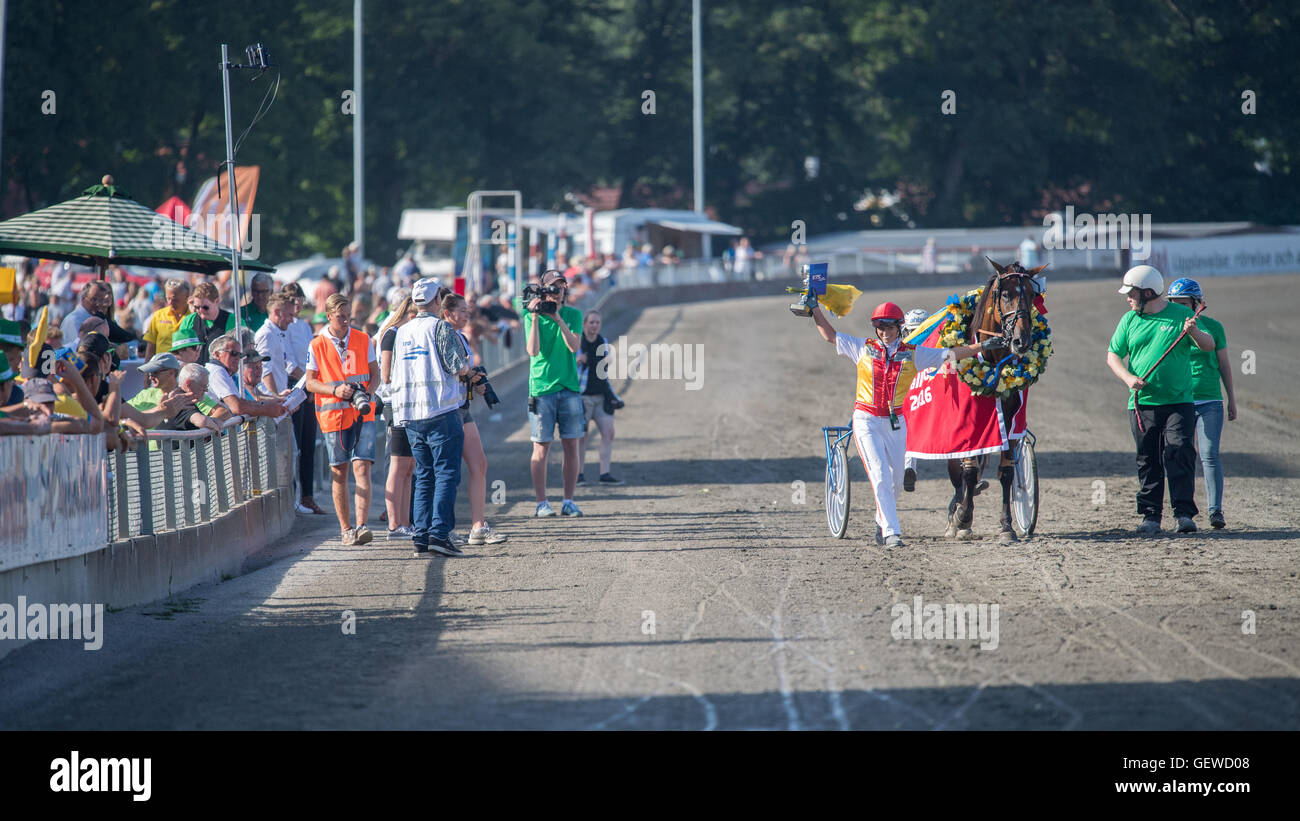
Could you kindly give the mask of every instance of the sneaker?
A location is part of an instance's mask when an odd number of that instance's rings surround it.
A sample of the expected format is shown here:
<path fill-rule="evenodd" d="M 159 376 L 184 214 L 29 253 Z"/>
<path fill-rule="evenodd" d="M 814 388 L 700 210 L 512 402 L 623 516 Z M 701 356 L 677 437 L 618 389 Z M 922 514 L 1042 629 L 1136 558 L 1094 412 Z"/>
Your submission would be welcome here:
<path fill-rule="evenodd" d="M 355 545 L 362 545 L 370 543 L 373 539 L 373 534 L 367 526 L 361 524 L 355 531 Z"/>
<path fill-rule="evenodd" d="M 502 543 L 508 540 L 507 536 L 494 530 L 489 524 L 485 524 L 482 528 L 476 528 L 472 529 L 468 540 L 468 544 L 473 545 L 496 544 Z"/>
<path fill-rule="evenodd" d="M 312 497 L 303 497 L 300 501 L 301 506 L 306 507 L 313 515 L 325 515 L 325 511 L 316 503 Z"/>
<path fill-rule="evenodd" d="M 573 516 L 580 517 L 584 515 L 583 513 L 573 501 L 567 501 L 563 503 L 561 512 L 563 516 Z"/>
<path fill-rule="evenodd" d="M 885 538 L 884 542 L 884 546 L 888 548 L 900 548 L 905 546 L 899 534 L 894 534 Z"/>
<path fill-rule="evenodd" d="M 387 540 L 404 540 L 414 538 L 415 533 L 412 526 L 399 526 L 399 527 L 387 530 Z"/>
<path fill-rule="evenodd" d="M 1210 515 L 1210 523 L 1213 529 L 1223 529 L 1226 525 L 1225 519 L 1222 511 L 1213 511 Z"/>
<path fill-rule="evenodd" d="M 1182 533 L 1192 533 L 1197 532 L 1198 528 L 1194 521 L 1191 517 L 1181 516 L 1177 518 L 1178 525 L 1177 532 Z"/>
<path fill-rule="evenodd" d="M 451 530 L 448 535 L 448 540 L 454 545 L 461 546 L 467 544 L 468 542 L 467 538 Z"/>
<path fill-rule="evenodd" d="M 557 515 L 555 511 L 551 508 L 548 501 L 542 501 L 537 504 L 535 513 L 535 517 L 540 518 L 552 517 Z"/>
<path fill-rule="evenodd" d="M 1159 519 L 1148 517 L 1137 527 L 1137 534 L 1141 536 L 1153 536 L 1158 535 L 1161 531 L 1161 524 Z"/>
<path fill-rule="evenodd" d="M 586 486 L 586 481 L 583 473 L 581 471 L 577 477 L 576 484 L 578 486 Z"/>
<path fill-rule="evenodd" d="M 295 512 L 299 514 L 312 514 L 312 510 L 306 507 L 300 502 L 295 503 Z"/>
<path fill-rule="evenodd" d="M 916 481 L 916 471 L 911 468 L 906 468 L 904 473 L 903 484 L 903 489 L 907 492 L 914 492 Z"/>
<path fill-rule="evenodd" d="M 599 483 L 605 485 L 622 485 L 626 483 L 624 481 L 615 477 L 610 473 L 604 473 L 599 476 Z"/>
<path fill-rule="evenodd" d="M 434 536 L 430 536 L 428 546 L 429 551 L 436 551 L 445 555 L 455 557 L 463 556 L 463 552 L 454 544 L 449 539 L 440 539 Z"/>
<path fill-rule="evenodd" d="M 356 538 L 357 534 L 355 529 L 350 528 L 342 531 L 341 538 L 342 544 L 350 546 L 356 544 Z"/>

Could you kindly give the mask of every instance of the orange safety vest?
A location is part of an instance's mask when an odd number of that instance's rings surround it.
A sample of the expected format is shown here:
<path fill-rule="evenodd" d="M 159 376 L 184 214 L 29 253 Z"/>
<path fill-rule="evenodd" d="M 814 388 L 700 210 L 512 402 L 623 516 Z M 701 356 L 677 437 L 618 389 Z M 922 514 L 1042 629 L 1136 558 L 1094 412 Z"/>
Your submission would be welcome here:
<path fill-rule="evenodd" d="M 327 340 L 328 329 L 316 335 L 310 344 L 312 357 L 319 370 L 320 381 L 331 386 L 349 383 L 363 390 L 370 379 L 368 355 L 370 340 L 364 332 L 350 328 L 346 357 L 341 358 L 332 337 Z M 359 415 L 351 403 L 330 395 L 313 393 L 320 429 L 324 432 L 336 432 L 349 429 L 356 421 Z M 372 409 L 363 421 L 373 421 L 375 417 L 373 401 Z"/>
<path fill-rule="evenodd" d="M 876 340 L 867 338 L 866 349 L 857 364 L 859 378 L 855 408 L 876 416 L 890 416 L 891 408 L 896 410 L 902 406 L 908 389 L 916 375 L 913 355 L 916 345 L 901 343 L 892 357 L 887 356 L 885 347 Z"/>

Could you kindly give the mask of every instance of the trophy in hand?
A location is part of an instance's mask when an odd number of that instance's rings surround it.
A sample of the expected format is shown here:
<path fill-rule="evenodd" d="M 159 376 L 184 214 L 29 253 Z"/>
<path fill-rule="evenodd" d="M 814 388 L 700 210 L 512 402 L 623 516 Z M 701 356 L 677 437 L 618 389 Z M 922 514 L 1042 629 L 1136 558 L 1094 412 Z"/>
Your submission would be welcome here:
<path fill-rule="evenodd" d="M 803 294 L 800 300 L 788 306 L 795 316 L 811 317 L 813 308 L 817 305 L 818 296 L 826 295 L 828 263 L 813 263 L 804 265 L 800 268 L 804 278 L 803 289 L 787 288 L 787 292 Z"/>

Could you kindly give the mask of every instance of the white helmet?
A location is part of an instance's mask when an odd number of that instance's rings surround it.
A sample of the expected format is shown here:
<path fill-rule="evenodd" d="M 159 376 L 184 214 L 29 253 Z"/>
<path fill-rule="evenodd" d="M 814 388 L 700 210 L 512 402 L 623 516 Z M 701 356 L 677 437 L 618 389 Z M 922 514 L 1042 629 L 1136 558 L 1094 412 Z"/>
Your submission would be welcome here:
<path fill-rule="evenodd" d="M 925 309 L 916 308 L 909 311 L 905 314 L 904 321 L 904 328 L 910 331 L 918 327 L 928 318 L 929 314 Z"/>
<path fill-rule="evenodd" d="M 1163 277 L 1157 269 L 1150 265 L 1143 264 L 1132 268 L 1123 276 L 1123 286 L 1117 291 L 1122 294 L 1126 294 L 1135 288 L 1153 290 L 1157 295 L 1163 293 L 1164 287 Z"/>

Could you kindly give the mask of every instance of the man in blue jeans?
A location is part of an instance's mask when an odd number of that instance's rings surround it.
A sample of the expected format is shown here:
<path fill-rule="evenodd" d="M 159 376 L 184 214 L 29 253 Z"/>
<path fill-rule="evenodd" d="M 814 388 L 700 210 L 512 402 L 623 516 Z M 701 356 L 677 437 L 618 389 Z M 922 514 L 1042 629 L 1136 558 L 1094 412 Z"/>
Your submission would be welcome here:
<path fill-rule="evenodd" d="M 404 425 L 415 463 L 413 490 L 414 556 L 427 557 L 432 550 L 447 556 L 464 555 L 448 538 L 454 526 L 454 503 L 459 482 L 464 436 L 459 407 L 465 401 L 465 387 L 460 377 L 468 374 L 467 362 L 456 357 L 462 348 L 444 344 L 450 327 L 438 330 L 444 324 L 436 300 L 438 282 L 424 278 L 415 284 L 411 297 L 420 312 L 398 330 L 395 341 L 392 377 L 387 399 L 392 408 L 395 425 Z"/>
<path fill-rule="evenodd" d="M 561 514 L 565 516 L 583 516 L 573 499 L 579 468 L 579 444 L 585 433 L 586 424 L 576 363 L 582 329 L 582 312 L 564 304 L 567 294 L 567 283 L 560 271 L 546 271 L 541 279 L 542 297 L 529 300 L 525 306 L 524 325 L 527 352 L 530 357 L 529 386 L 529 410 L 530 432 L 533 448 L 530 467 L 537 503 L 535 517 L 552 517 L 556 515 L 546 497 L 547 460 L 555 429 L 558 425 L 563 451 L 562 470 L 563 492 Z"/>

